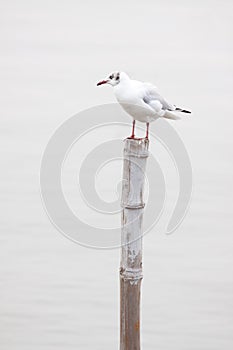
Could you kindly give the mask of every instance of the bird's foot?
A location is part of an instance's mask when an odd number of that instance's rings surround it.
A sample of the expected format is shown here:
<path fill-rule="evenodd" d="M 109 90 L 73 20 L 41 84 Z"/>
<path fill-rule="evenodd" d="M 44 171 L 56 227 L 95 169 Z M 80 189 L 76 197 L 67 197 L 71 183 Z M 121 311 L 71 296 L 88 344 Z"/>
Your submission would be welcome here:
<path fill-rule="evenodd" d="M 129 139 L 133 140 L 131 139 L 138 141 L 142 140 L 146 140 L 149 141 L 148 137 L 144 137 L 146 138 L 142 137 L 140 138 L 133 136 L 135 137 L 130 136 L 125 139 Z"/>
<path fill-rule="evenodd" d="M 131 136 L 127 137 L 127 139 L 135 139 L 135 135 L 133 133 Z"/>

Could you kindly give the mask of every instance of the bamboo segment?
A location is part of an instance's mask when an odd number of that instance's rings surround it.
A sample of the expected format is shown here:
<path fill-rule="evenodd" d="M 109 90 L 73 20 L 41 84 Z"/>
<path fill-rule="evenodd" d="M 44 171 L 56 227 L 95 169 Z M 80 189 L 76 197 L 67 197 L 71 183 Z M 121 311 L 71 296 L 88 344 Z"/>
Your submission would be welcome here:
<path fill-rule="evenodd" d="M 121 255 L 120 278 L 120 350 L 140 350 L 140 299 L 141 281 L 143 277 L 142 272 L 142 223 L 144 203 L 143 199 L 145 176 L 146 161 L 148 156 L 148 149 L 149 143 L 148 139 L 126 139 L 124 149 L 123 183 L 122 192 L 122 210 Z"/>

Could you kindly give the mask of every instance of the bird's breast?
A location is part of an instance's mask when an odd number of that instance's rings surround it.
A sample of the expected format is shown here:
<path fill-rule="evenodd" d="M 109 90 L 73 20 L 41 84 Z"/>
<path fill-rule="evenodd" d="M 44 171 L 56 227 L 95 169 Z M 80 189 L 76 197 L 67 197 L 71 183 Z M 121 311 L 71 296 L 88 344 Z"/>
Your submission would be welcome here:
<path fill-rule="evenodd" d="M 135 104 L 137 99 L 137 97 L 134 90 L 131 88 L 126 86 L 124 87 L 116 86 L 114 90 L 115 96 L 118 102 L 120 103 L 124 103 Z"/>
<path fill-rule="evenodd" d="M 128 114 L 133 117 L 133 119 L 143 122 L 149 122 L 153 120 L 154 120 L 154 113 L 149 106 L 146 106 L 142 99 L 138 96 L 138 92 L 132 87 L 131 86 L 127 87 L 127 86 L 122 87 L 118 85 L 114 89 L 114 93 L 116 98 L 119 103 Z"/>

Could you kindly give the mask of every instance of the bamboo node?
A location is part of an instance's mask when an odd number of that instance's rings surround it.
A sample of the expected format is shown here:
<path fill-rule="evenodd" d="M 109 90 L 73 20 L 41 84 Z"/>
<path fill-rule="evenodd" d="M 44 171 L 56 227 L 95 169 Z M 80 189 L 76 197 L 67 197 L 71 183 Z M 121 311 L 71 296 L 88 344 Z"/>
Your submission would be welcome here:
<path fill-rule="evenodd" d="M 137 284 L 139 280 L 143 279 L 142 269 L 124 269 L 122 266 L 120 269 L 120 277 L 125 281 L 130 281 L 130 284 Z"/>
<path fill-rule="evenodd" d="M 143 209 L 145 207 L 145 203 L 131 204 L 125 203 L 121 203 L 121 206 L 126 209 Z"/>
<path fill-rule="evenodd" d="M 147 158 L 148 156 L 148 152 L 143 153 L 139 154 L 135 152 L 130 151 L 126 150 L 128 151 L 125 150 L 125 157 L 126 155 L 125 159 L 129 161 L 131 160 L 130 158 L 131 156 L 137 158 Z"/>

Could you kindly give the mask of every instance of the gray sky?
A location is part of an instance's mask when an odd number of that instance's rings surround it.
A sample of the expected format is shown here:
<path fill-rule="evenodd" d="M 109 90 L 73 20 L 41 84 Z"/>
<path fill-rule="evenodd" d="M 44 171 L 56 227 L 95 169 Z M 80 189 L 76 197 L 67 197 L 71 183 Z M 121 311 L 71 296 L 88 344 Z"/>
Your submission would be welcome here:
<path fill-rule="evenodd" d="M 39 194 L 39 172 L 41 156 L 50 136 L 63 121 L 83 109 L 115 100 L 110 88 L 97 89 L 95 83 L 113 70 L 124 70 L 135 79 L 153 82 L 167 99 L 175 104 L 193 111 L 193 116 L 188 119 L 172 124 L 182 138 L 189 153 L 193 168 L 194 190 L 191 208 L 183 224 L 171 239 L 158 234 L 145 237 L 145 265 L 143 323 L 144 346 L 148 348 L 173 349 L 227 350 L 232 347 L 232 286 L 232 153 L 233 145 L 232 136 L 233 118 L 231 108 L 233 81 L 232 1 L 97 1 L 15 1 L 0 1 L 0 69 L 1 123 L 0 134 L 2 170 L 0 174 L 1 206 L 1 254 L 0 272 L 5 286 L 1 289 L 2 301 L 0 346 L 5 350 L 76 348 L 117 349 L 118 251 L 104 252 L 87 250 L 70 242 L 59 235 L 44 213 Z M 103 287 L 98 271 L 105 271 L 107 282 Z M 93 266 L 93 279 L 88 278 L 89 266 Z M 89 328 L 93 329 L 93 338 L 87 339 Z"/>

